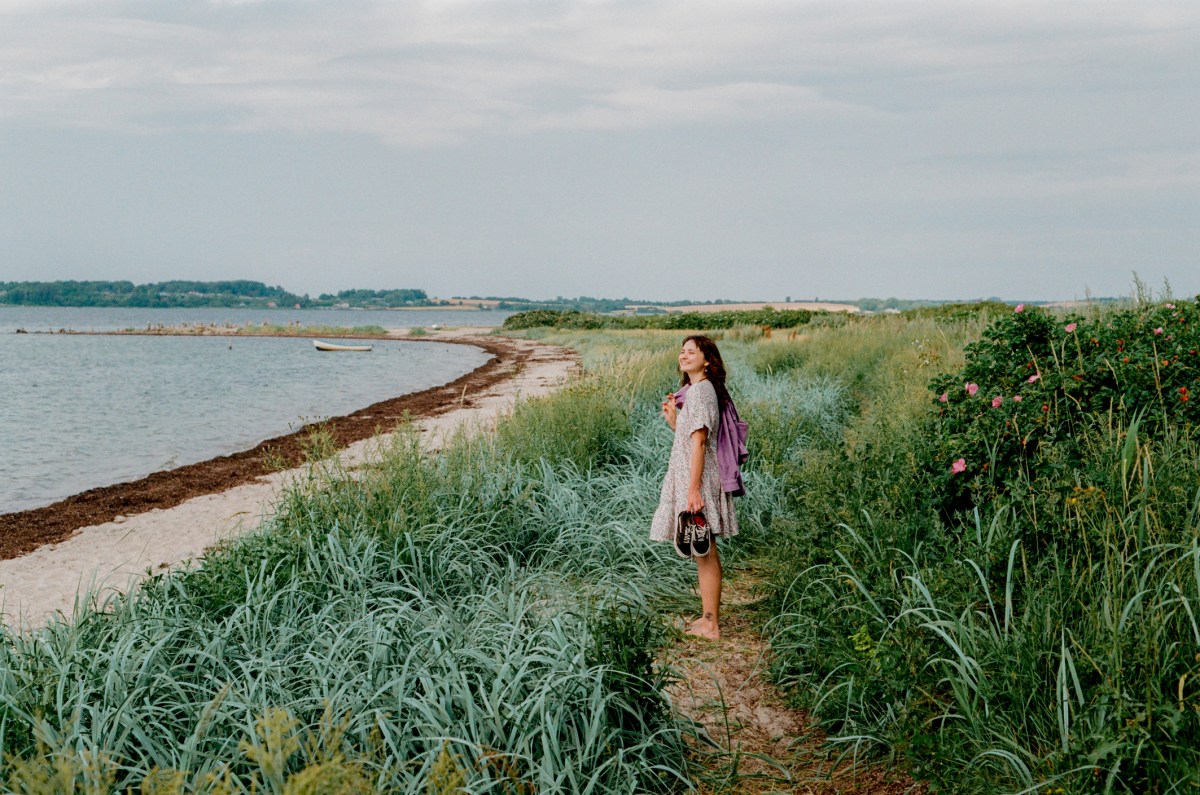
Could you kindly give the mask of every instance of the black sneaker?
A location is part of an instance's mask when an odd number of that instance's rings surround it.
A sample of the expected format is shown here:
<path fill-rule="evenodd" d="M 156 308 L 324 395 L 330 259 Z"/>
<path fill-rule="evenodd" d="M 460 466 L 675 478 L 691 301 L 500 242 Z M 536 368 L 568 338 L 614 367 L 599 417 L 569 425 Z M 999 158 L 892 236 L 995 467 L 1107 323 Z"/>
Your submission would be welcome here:
<path fill-rule="evenodd" d="M 692 527 L 691 550 L 693 557 L 706 557 L 711 551 L 713 542 L 711 533 L 703 513 L 698 512 L 692 515 Z"/>
<path fill-rule="evenodd" d="M 680 513 L 677 517 L 676 527 L 674 537 L 674 546 L 678 555 L 683 558 L 690 558 L 692 555 L 692 528 L 690 520 L 691 514 L 685 511 Z"/>

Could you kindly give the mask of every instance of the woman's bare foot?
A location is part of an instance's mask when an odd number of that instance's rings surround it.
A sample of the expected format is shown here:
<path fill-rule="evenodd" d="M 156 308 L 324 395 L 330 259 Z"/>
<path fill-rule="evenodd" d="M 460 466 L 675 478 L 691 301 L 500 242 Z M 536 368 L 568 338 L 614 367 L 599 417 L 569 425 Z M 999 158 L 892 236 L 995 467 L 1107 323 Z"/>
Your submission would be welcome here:
<path fill-rule="evenodd" d="M 720 634 L 719 625 L 711 616 L 707 615 L 696 620 L 689 625 L 685 631 L 689 635 L 714 640 L 720 640 Z"/>

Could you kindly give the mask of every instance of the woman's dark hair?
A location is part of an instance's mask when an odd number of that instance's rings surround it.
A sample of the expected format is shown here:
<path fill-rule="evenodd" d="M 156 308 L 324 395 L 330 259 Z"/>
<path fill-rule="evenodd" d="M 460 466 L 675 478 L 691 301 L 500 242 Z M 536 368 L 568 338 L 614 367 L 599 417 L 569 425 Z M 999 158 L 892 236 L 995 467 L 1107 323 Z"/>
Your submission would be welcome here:
<path fill-rule="evenodd" d="M 680 347 L 690 341 L 695 344 L 706 360 L 705 375 L 714 387 L 718 398 L 718 410 L 722 412 L 730 399 L 726 386 L 726 371 L 719 351 L 714 341 L 706 335 L 690 335 L 683 340 Z M 681 387 L 689 383 L 688 374 L 682 373 Z"/>

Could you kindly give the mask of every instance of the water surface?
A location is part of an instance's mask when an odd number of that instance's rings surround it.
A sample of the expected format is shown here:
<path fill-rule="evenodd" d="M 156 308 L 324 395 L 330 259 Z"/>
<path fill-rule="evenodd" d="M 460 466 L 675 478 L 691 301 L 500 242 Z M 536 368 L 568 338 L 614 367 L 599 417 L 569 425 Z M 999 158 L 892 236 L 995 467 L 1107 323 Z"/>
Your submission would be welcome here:
<path fill-rule="evenodd" d="M 437 324 L 444 326 L 498 326 L 513 312 L 486 310 L 379 310 L 192 308 L 33 307 L 0 306 L 0 333 L 12 332 L 19 328 L 35 331 L 66 329 L 80 331 L 109 331 L 127 329 L 144 329 L 149 326 L 205 323 L 227 325 L 261 324 L 282 325 L 298 321 L 301 325 L 354 326 L 378 325 L 387 328 L 407 328 Z"/>
<path fill-rule="evenodd" d="M 478 348 L 440 343 L 376 341 L 371 353 L 319 353 L 309 339 L 233 337 L 158 337 L 0 333 L 0 514 L 42 506 L 90 488 L 139 478 L 155 472 L 242 450 L 316 419 L 347 414 L 378 401 L 448 382 L 484 363 L 489 355 Z M 180 310 L 165 310 L 175 314 L 167 323 L 178 322 Z M 163 310 L 131 310 L 138 314 Z"/>

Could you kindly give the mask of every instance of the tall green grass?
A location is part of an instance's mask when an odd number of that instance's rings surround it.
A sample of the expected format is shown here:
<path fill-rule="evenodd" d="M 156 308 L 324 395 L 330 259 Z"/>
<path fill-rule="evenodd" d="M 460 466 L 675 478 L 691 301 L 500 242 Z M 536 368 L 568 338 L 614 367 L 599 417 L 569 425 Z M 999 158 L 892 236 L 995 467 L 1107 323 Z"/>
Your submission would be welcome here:
<path fill-rule="evenodd" d="M 186 791 L 247 791 L 268 781 L 254 753 L 262 720 L 284 720 L 291 735 L 314 735 L 330 714 L 342 722 L 336 749 L 297 747 L 285 754 L 268 788 L 277 791 L 333 753 L 381 790 L 425 793 L 434 773 L 480 792 L 527 785 L 539 791 L 620 792 L 679 788 L 690 775 L 681 732 L 660 692 L 665 674 L 648 663 L 664 631 L 649 606 L 686 592 L 687 570 L 644 538 L 655 491 L 656 462 L 640 460 L 635 445 L 619 473 L 612 465 L 631 429 L 624 411 L 628 396 L 592 381 L 577 383 L 561 396 L 521 407 L 495 439 L 464 437 L 442 456 L 423 456 L 413 435 L 400 438 L 370 471 L 350 476 L 326 461 L 287 493 L 270 528 L 211 556 L 195 571 L 160 576 L 78 618 L 27 634 L 8 633 L 0 650 L 0 742 L 13 776 L 42 759 L 44 770 L 63 769 L 81 789 L 91 766 L 101 765 L 117 786 L 136 786 L 168 770 Z M 598 452 L 588 455 L 577 439 L 581 407 L 602 418 L 587 439 Z M 632 642 L 625 655 L 607 653 Z"/>
<path fill-rule="evenodd" d="M 667 631 L 661 615 L 694 606 L 694 571 L 665 546 L 646 540 L 672 440 L 658 411 L 660 393 L 674 387 L 674 337 L 608 335 L 578 340 L 590 372 L 553 396 L 523 403 L 490 436 L 462 435 L 435 456 L 421 453 L 415 433 L 401 434 L 363 471 L 342 472 L 333 458 L 320 458 L 283 496 L 276 515 L 262 531 L 212 553 L 196 569 L 151 577 L 138 588 L 38 631 L 5 634 L 0 645 L 0 746 L 9 788 L 28 792 L 141 790 L 165 792 L 636 792 L 687 789 L 696 775 L 694 727 L 674 713 L 662 691 L 672 673 L 653 662 Z M 737 385 L 747 413 L 804 438 L 838 432 L 844 394 L 830 382 L 748 374 Z M 752 493 L 741 505 L 743 541 L 731 546 L 733 562 L 762 537 L 783 503 L 780 476 L 766 469 L 747 473 Z M 730 344 L 731 361 L 743 361 L 754 340 Z M 797 397 L 800 408 L 779 409 L 782 396 Z"/>
<path fill-rule="evenodd" d="M 891 319 L 758 349 L 756 360 L 763 371 L 815 372 L 848 386 L 854 394 L 842 445 L 815 440 L 796 457 L 770 452 L 785 481 L 788 509 L 761 568 L 773 572 L 766 620 L 775 653 L 774 675 L 819 717 L 845 753 L 907 760 L 915 774 L 953 792 L 1190 792 L 1200 787 L 1200 622 L 1200 448 L 1185 428 L 1153 439 L 1108 415 L 1094 415 L 1075 427 L 1073 441 L 1089 466 L 1052 469 L 1067 497 L 1040 514 L 1021 502 L 1033 485 L 951 518 L 939 510 L 936 491 L 944 476 L 936 454 L 935 402 L 926 385 L 935 374 L 962 367 L 961 345 L 979 334 L 980 322 Z"/>
<path fill-rule="evenodd" d="M 6 635 L 0 647 L 0 735 L 10 789 L 36 792 L 142 787 L 147 791 L 622 792 L 685 789 L 699 777 L 693 727 L 674 713 L 662 690 L 672 673 L 652 662 L 667 633 L 661 616 L 694 608 L 694 570 L 645 538 L 672 442 L 659 414 L 660 395 L 675 388 L 679 331 L 579 332 L 537 329 L 526 334 L 579 348 L 588 374 L 554 396 L 524 403 L 489 436 L 462 436 L 437 455 L 422 455 L 414 435 L 401 436 L 366 470 L 347 474 L 325 459 L 287 493 L 271 526 L 212 555 L 196 570 L 155 577 L 139 590 L 39 632 Z M 898 761 L 942 791 L 960 792 L 1188 792 L 1200 782 L 1200 443 L 1188 427 L 1138 425 L 1136 414 L 1094 414 L 1073 424 L 1071 450 L 1088 465 L 1052 467 L 963 513 L 947 513 L 935 495 L 945 480 L 931 379 L 964 369 L 964 347 L 987 329 L 987 316 L 880 317 L 769 335 L 749 326 L 716 332 L 732 376 L 730 388 L 752 430 L 747 496 L 737 504 L 742 535 L 721 550 L 731 575 L 746 566 L 765 578 L 761 618 L 773 648 L 772 674 L 824 724 L 836 753 Z M 1061 494 L 1050 511 L 1020 501 L 1047 487 Z"/>

